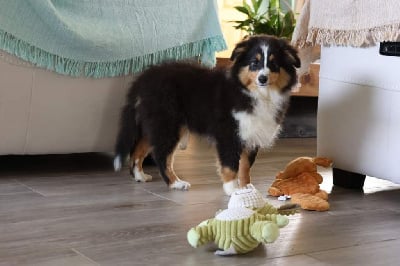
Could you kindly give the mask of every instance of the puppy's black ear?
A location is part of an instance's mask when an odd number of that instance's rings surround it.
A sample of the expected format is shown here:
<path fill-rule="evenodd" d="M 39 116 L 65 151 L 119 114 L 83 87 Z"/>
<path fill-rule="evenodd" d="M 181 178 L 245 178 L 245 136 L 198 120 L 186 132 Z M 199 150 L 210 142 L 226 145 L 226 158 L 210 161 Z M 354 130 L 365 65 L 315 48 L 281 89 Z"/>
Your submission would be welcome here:
<path fill-rule="evenodd" d="M 242 41 L 237 44 L 232 52 L 230 59 L 232 61 L 233 61 L 241 54 L 246 50 L 248 43 L 249 37 L 247 36 L 245 36 Z"/>
<path fill-rule="evenodd" d="M 299 68 L 301 66 L 301 62 L 299 56 L 298 58 L 298 53 L 296 49 L 292 46 L 290 44 L 286 44 L 284 51 L 287 57 L 285 60 L 286 60 L 288 64 L 295 66 L 297 68 Z"/>

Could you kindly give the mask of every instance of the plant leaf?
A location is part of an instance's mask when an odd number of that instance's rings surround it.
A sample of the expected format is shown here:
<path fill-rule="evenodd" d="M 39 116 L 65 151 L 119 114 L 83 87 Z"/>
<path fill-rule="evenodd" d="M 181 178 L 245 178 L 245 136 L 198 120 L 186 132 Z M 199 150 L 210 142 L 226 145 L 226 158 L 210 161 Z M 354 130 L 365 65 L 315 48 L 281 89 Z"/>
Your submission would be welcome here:
<path fill-rule="evenodd" d="M 265 0 L 252 0 L 252 4 L 256 13 L 258 13 L 259 9 L 261 5 L 264 1 Z"/>
<path fill-rule="evenodd" d="M 259 8 L 258 4 L 256 3 L 259 1 L 255 0 L 251 0 L 252 5 L 255 12 L 256 14 Z"/>
<path fill-rule="evenodd" d="M 280 6 L 280 0 L 270 0 L 269 4 L 271 8 L 276 8 L 274 9 L 278 8 L 279 10 Z"/>
<path fill-rule="evenodd" d="M 234 8 L 240 12 L 245 14 L 248 15 L 249 15 L 249 13 L 248 9 L 242 6 L 235 6 Z"/>
<path fill-rule="evenodd" d="M 254 8 L 253 8 L 244 1 L 243 0 L 243 5 L 248 11 L 249 16 L 252 16 L 253 17 L 257 15 L 257 14 L 254 10 Z"/>
<path fill-rule="evenodd" d="M 259 14 L 260 8 L 264 2 L 264 0 L 253 0 L 248 4 L 249 1 L 243 0 L 242 6 L 235 7 L 238 11 L 247 15 L 246 20 L 236 21 L 230 21 L 235 23 L 234 28 L 246 31 L 251 35 L 254 34 L 268 34 L 282 37 L 291 38 L 295 25 L 296 20 L 295 19 L 294 14 L 286 0 L 282 0 L 284 5 L 285 10 L 281 10 L 281 0 L 266 0 L 269 4 L 266 12 Z"/>

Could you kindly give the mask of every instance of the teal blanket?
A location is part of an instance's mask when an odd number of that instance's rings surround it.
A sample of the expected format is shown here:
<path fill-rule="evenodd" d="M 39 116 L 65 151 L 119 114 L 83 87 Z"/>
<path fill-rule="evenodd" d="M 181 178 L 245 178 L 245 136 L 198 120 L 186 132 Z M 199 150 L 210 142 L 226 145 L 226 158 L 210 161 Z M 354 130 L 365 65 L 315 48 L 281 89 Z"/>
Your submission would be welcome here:
<path fill-rule="evenodd" d="M 176 60 L 196 57 L 200 56 L 202 64 L 211 66 L 215 64 L 215 52 L 226 49 L 226 44 L 222 35 L 217 13 L 216 0 L 0 0 L 0 49 L 4 50 L 36 65 L 63 74 L 74 76 L 84 76 L 97 78 L 124 75 L 141 71 L 151 64 L 156 64 L 166 60 Z"/>

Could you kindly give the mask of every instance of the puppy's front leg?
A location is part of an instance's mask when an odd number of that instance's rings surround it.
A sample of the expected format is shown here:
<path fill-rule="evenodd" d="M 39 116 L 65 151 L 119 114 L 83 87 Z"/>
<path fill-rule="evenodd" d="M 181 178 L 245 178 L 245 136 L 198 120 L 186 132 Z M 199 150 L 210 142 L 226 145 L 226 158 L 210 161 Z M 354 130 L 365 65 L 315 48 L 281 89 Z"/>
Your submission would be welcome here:
<path fill-rule="evenodd" d="M 223 188 L 225 193 L 229 196 L 238 188 L 238 182 L 236 176 L 237 178 L 237 172 L 232 169 L 229 167 L 221 167 L 220 173 L 223 183 Z"/>
<path fill-rule="evenodd" d="M 217 143 L 217 150 L 219 159 L 218 164 L 219 162 L 219 173 L 223 182 L 223 189 L 227 195 L 231 195 L 238 187 L 237 172 L 238 172 L 241 150 L 240 145 L 234 145 L 237 143 L 233 141 L 229 141 L 220 143 L 222 142 Z"/>
<path fill-rule="evenodd" d="M 250 169 L 254 163 L 258 150 L 258 148 L 254 148 L 256 149 L 250 150 L 244 149 L 241 154 L 239 164 L 239 170 L 238 174 L 239 184 L 240 187 L 245 187 L 246 185 L 251 183 L 250 170 Z"/>

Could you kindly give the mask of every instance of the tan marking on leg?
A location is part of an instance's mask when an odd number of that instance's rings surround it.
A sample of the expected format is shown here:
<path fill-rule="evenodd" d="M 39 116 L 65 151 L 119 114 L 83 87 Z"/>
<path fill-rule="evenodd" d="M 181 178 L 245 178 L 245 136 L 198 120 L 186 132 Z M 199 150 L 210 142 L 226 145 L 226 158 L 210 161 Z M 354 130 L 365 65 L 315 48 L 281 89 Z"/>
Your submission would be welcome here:
<path fill-rule="evenodd" d="M 132 151 L 130 159 L 130 169 L 135 181 L 142 182 L 148 182 L 152 180 L 152 176 L 148 175 L 143 172 L 142 164 L 145 158 L 151 150 L 149 143 L 146 138 L 142 138 L 138 143 L 135 148 L 134 151 Z"/>
<path fill-rule="evenodd" d="M 132 153 L 130 157 L 130 167 L 132 171 L 135 166 L 136 166 L 139 171 L 141 171 L 143 170 L 142 165 L 145 158 L 149 153 L 151 150 L 150 144 L 146 138 L 142 138 L 138 143 L 136 146 L 135 150 Z"/>
<path fill-rule="evenodd" d="M 237 175 L 237 172 L 234 171 L 228 167 L 222 167 L 221 170 L 221 177 L 224 183 L 226 183 L 235 180 Z"/>
<path fill-rule="evenodd" d="M 236 176 L 237 178 L 237 173 L 238 172 L 234 171 L 228 167 L 222 167 L 220 172 L 221 178 L 223 182 L 223 188 L 226 194 L 230 196 L 237 188 L 238 186 Z"/>
<path fill-rule="evenodd" d="M 174 160 L 174 155 L 175 151 L 174 151 L 167 157 L 166 166 L 167 168 L 165 170 L 166 174 L 168 177 L 170 181 L 170 184 L 172 184 L 176 181 L 180 179 L 179 178 L 175 173 L 173 168 Z"/>
<path fill-rule="evenodd" d="M 180 179 L 176 174 L 173 168 L 174 160 L 174 158 L 175 148 L 174 151 L 167 157 L 165 173 L 168 176 L 169 180 L 170 188 L 174 189 L 183 190 L 187 190 L 189 189 L 191 185 L 187 182 Z"/>
<path fill-rule="evenodd" d="M 239 166 L 238 179 L 239 177 L 239 185 L 240 187 L 244 187 L 248 184 L 250 184 L 250 168 L 251 168 L 249 160 L 249 155 L 247 151 L 243 151 L 240 157 Z"/>

